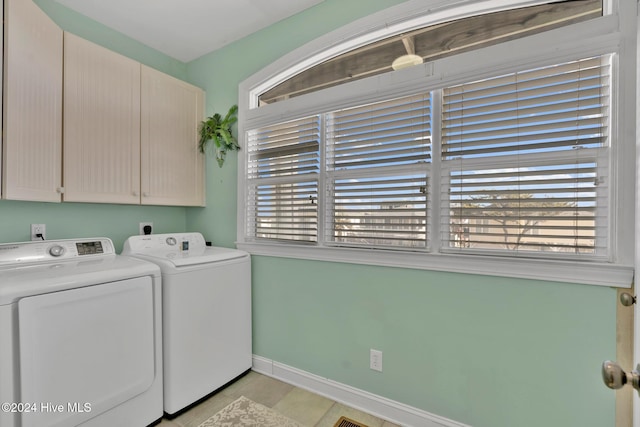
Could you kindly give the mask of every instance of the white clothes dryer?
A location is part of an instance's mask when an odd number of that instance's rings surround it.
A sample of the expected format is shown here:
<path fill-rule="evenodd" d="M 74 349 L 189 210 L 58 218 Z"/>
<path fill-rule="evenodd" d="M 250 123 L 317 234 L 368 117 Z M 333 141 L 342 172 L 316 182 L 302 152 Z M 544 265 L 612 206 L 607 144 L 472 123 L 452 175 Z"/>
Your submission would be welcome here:
<path fill-rule="evenodd" d="M 249 254 L 239 250 L 217 247 L 207 247 L 201 233 L 176 233 L 132 236 L 126 240 L 121 254 L 140 258 L 156 263 L 162 271 L 163 305 L 164 404 L 164 411 L 170 415 L 174 415 L 215 391 L 251 368 L 252 364 L 251 307 L 251 262 Z"/>
<path fill-rule="evenodd" d="M 0 412 L 0 427 L 60 427 L 64 426 L 103 427 L 123 426 L 140 427 L 155 423 L 162 417 L 161 278 L 158 267 L 150 263 L 116 255 L 112 241 L 106 238 L 94 238 L 0 244 L 0 377 L 0 400 L 3 406 Z"/>

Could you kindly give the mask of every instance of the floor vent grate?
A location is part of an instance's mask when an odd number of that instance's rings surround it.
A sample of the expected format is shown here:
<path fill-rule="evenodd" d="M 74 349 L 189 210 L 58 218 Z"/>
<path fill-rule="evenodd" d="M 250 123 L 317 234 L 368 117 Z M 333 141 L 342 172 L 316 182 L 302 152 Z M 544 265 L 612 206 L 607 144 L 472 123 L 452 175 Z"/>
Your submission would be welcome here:
<path fill-rule="evenodd" d="M 335 427 L 367 427 L 366 425 L 353 420 L 345 417 L 343 416 L 338 420 L 334 426 Z"/>

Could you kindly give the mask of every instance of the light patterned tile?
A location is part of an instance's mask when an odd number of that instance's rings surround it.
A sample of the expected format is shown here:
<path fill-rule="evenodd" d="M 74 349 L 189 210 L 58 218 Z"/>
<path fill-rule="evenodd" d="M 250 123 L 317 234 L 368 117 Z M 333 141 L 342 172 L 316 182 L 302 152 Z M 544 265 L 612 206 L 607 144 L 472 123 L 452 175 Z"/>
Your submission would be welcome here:
<path fill-rule="evenodd" d="M 180 427 L 179 424 L 177 424 L 170 420 L 166 419 L 162 419 L 160 423 L 155 426 L 160 427 Z"/>
<path fill-rule="evenodd" d="M 217 393 L 206 400 L 182 414 L 171 420 L 180 427 L 196 427 L 213 415 L 234 401 L 235 399 L 221 393 Z"/>
<path fill-rule="evenodd" d="M 255 402 L 268 407 L 272 407 L 291 391 L 295 388 L 293 386 L 264 375 L 251 372 L 247 376 L 248 378 L 237 385 L 235 384 L 228 388 L 223 389 L 221 393 L 227 396 L 231 397 L 235 400 L 241 396 L 244 396 Z"/>
<path fill-rule="evenodd" d="M 225 387 L 219 392 L 231 397 L 239 398 L 242 395 L 237 391 L 244 387 L 249 386 L 258 378 L 265 376 L 253 371 L 249 371 L 244 375 L 234 381 L 230 384 Z"/>
<path fill-rule="evenodd" d="M 341 415 L 363 423 L 370 427 L 400 427 L 400 426 L 374 417 L 315 394 L 253 371 L 246 374 L 203 402 L 177 417 L 172 419 L 163 419 L 158 427 L 195 427 L 240 397 L 243 396 L 269 407 L 307 426 L 324 427 L 332 427 Z"/>
<path fill-rule="evenodd" d="M 276 404 L 273 407 L 273 409 L 307 426 L 314 426 L 329 410 L 335 402 L 331 400 L 299 388 L 294 388 Z"/>
<path fill-rule="evenodd" d="M 346 406 L 339 403 L 335 403 L 320 421 L 316 425 L 316 427 L 333 427 L 338 420 L 343 416 L 364 424 L 369 427 L 382 427 L 385 421 L 381 419 L 355 409 Z"/>

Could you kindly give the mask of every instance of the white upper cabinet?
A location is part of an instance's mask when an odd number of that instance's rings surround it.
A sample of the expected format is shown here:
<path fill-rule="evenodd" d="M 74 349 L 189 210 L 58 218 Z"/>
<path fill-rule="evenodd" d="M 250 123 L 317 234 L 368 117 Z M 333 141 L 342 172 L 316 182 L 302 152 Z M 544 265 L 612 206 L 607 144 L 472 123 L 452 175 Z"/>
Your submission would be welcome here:
<path fill-rule="evenodd" d="M 204 206 L 204 155 L 198 151 L 198 130 L 203 117 L 204 93 L 201 89 L 143 65 L 141 72 L 141 173 L 142 204 Z"/>
<path fill-rule="evenodd" d="M 57 202 L 62 200 L 76 202 L 200 206 L 204 206 L 204 155 L 198 152 L 198 129 L 203 117 L 204 94 L 202 90 L 72 34 L 64 32 L 31 0 L 4 0 L 3 117 L 3 131 L 1 167 L 3 199 Z"/>
<path fill-rule="evenodd" d="M 4 64 L 3 87 L 3 141 L 2 196 L 6 199 L 57 202 L 61 201 L 62 128 L 63 31 L 36 5 L 31 0 L 4 0 Z"/>
<path fill-rule="evenodd" d="M 65 201 L 139 204 L 140 200 L 140 64 L 130 59 L 69 33 L 64 34 L 64 171 Z"/>

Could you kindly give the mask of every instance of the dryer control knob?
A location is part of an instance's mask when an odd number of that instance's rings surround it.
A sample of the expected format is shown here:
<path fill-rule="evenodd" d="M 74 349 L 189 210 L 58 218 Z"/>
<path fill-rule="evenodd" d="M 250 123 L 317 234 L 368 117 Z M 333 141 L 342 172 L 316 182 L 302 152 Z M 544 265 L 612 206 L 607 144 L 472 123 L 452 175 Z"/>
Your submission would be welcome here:
<path fill-rule="evenodd" d="M 55 245 L 49 248 L 49 254 L 53 256 L 54 257 L 58 257 L 64 254 L 65 250 L 63 246 L 57 245 Z"/>
<path fill-rule="evenodd" d="M 171 246 L 176 245 L 177 242 L 175 238 L 173 237 L 168 237 L 166 240 L 167 244 Z"/>

